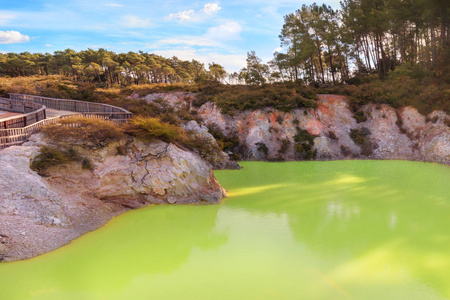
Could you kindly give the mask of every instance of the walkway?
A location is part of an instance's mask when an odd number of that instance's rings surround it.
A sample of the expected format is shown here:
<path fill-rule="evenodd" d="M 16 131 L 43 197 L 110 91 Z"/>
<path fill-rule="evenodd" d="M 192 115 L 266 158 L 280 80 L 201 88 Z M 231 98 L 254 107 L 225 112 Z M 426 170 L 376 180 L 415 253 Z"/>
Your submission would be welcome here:
<path fill-rule="evenodd" d="M 72 115 L 76 115 L 123 123 L 127 122 L 132 116 L 132 113 L 122 108 L 106 104 L 66 99 L 58 99 L 31 95 L 17 94 L 9 94 L 10 98 L 0 98 L 0 138 L 0 149 L 20 144 L 26 141 L 30 135 L 34 133 L 43 126 L 60 122 L 60 118 L 64 118 Z"/>
<path fill-rule="evenodd" d="M 10 117 L 22 115 L 19 113 L 15 113 L 3 111 L 0 110 L 0 121 L 2 121 L 2 119 L 5 119 Z"/>

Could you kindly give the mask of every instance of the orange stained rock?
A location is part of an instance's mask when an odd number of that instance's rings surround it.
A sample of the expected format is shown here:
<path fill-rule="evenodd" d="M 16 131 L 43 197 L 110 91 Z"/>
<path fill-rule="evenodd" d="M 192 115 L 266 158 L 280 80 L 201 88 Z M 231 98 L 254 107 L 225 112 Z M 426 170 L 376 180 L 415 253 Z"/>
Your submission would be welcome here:
<path fill-rule="evenodd" d="M 322 123 L 319 121 L 315 119 L 313 120 L 312 120 L 307 123 L 306 122 L 305 128 L 308 132 L 309 133 L 313 135 L 320 135 L 324 127 Z"/>

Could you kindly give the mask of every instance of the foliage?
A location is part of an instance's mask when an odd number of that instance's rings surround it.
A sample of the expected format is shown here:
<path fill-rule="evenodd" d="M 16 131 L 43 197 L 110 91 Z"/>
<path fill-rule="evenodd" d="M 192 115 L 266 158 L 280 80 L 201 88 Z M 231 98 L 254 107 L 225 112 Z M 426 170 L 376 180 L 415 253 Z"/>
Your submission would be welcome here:
<path fill-rule="evenodd" d="M 203 158 L 209 162 L 214 165 L 214 161 L 217 154 L 221 152 L 222 150 L 220 146 L 207 136 L 202 134 L 193 133 L 187 132 L 187 134 L 182 137 L 180 141 L 181 145 L 199 154 Z"/>
<path fill-rule="evenodd" d="M 247 67 L 242 69 L 239 74 L 239 79 L 244 80 L 246 84 L 253 85 L 260 85 L 265 83 L 267 78 L 269 74 L 269 67 L 262 63 L 261 59 L 256 56 L 255 51 L 250 51 L 252 52 L 247 53 Z"/>
<path fill-rule="evenodd" d="M 357 123 L 365 122 L 367 119 L 367 117 L 363 111 L 359 110 L 360 111 L 356 111 L 353 115 L 354 118 L 356 119 Z"/>
<path fill-rule="evenodd" d="M 287 112 L 295 108 L 303 107 L 312 108 L 318 107 L 315 101 L 315 90 L 309 87 L 291 83 L 286 84 L 257 86 L 241 85 L 230 86 L 226 85 L 212 85 L 203 87 L 197 97 L 195 104 L 199 106 L 209 101 L 213 101 L 221 108 L 223 113 L 232 114 L 241 111 L 258 109 L 266 107 L 270 107 Z"/>
<path fill-rule="evenodd" d="M 114 85 L 125 86 L 146 83 L 191 83 L 202 79 L 219 80 L 223 79 L 225 71 L 219 64 L 210 65 L 210 71 L 206 70 L 203 64 L 195 60 L 183 61 L 176 57 L 166 58 L 140 51 L 139 52 L 117 53 L 101 48 L 97 50 L 90 49 L 77 52 L 71 49 L 67 49 L 63 51 L 56 51 L 52 54 L 30 53 L 29 52 L 0 54 L 0 75 L 5 75 L 13 77 L 39 75 L 61 75 L 69 77 L 76 83 L 95 83 L 104 87 L 110 87 Z"/>
<path fill-rule="evenodd" d="M 125 130 L 126 133 L 146 141 L 152 141 L 156 139 L 159 139 L 165 142 L 172 143 L 176 142 L 182 134 L 182 130 L 178 127 L 169 123 L 163 122 L 158 118 L 146 117 L 136 117 L 131 119 Z"/>
<path fill-rule="evenodd" d="M 297 133 L 294 137 L 294 141 L 295 143 L 294 147 L 300 159 L 305 160 L 310 160 L 315 158 L 317 153 L 317 151 L 313 149 L 315 136 L 311 134 L 307 131 L 297 127 Z"/>
<path fill-rule="evenodd" d="M 285 16 L 280 38 L 282 46 L 286 47 L 286 53 L 275 52 L 274 58 L 270 63 L 279 75 L 282 80 L 296 81 L 301 80 L 308 83 L 327 82 L 346 82 L 356 84 L 361 84 L 374 75 L 383 80 L 397 67 L 409 64 L 416 67 L 415 72 L 405 75 L 414 78 L 429 76 L 433 73 L 438 77 L 445 77 L 449 70 L 448 61 L 449 52 L 448 47 L 450 27 L 450 6 L 443 1 L 355 0 L 343 0 L 341 4 L 341 10 L 334 10 L 324 4 L 320 6 L 316 4 L 304 5 L 296 11 Z M 356 76 L 351 79 L 350 66 L 356 66 Z"/>
<path fill-rule="evenodd" d="M 279 152 L 281 154 L 282 154 L 286 153 L 291 143 L 289 139 L 287 138 L 285 138 L 281 140 L 281 146 Z"/>
<path fill-rule="evenodd" d="M 237 134 L 229 134 L 227 137 L 218 126 L 214 124 L 210 124 L 209 126 L 208 124 L 208 130 L 210 134 L 214 137 L 225 152 L 235 152 L 236 149 L 239 145 L 239 140 Z"/>
<path fill-rule="evenodd" d="M 61 120 L 60 124 L 49 125 L 44 127 L 42 131 L 46 137 L 58 143 L 63 144 L 80 145 L 95 149 L 104 147 L 111 143 L 119 140 L 125 137 L 122 128 L 117 124 L 99 119 L 80 117 L 69 117 Z"/>
<path fill-rule="evenodd" d="M 35 157 L 31 163 L 30 168 L 35 171 L 42 176 L 45 175 L 46 170 L 51 167 L 68 163 L 73 162 L 79 162 L 82 164 L 82 168 L 92 170 L 92 166 L 90 161 L 86 158 L 81 157 L 72 147 L 67 150 L 63 150 L 56 148 L 47 146 L 43 146 L 40 150 L 40 154 Z"/>
<path fill-rule="evenodd" d="M 361 148 L 361 154 L 367 156 L 373 155 L 373 151 L 377 148 L 377 145 L 371 142 L 368 138 L 368 137 L 371 133 L 369 129 L 364 127 L 361 129 L 351 129 L 350 136 L 354 143 L 360 146 Z"/>

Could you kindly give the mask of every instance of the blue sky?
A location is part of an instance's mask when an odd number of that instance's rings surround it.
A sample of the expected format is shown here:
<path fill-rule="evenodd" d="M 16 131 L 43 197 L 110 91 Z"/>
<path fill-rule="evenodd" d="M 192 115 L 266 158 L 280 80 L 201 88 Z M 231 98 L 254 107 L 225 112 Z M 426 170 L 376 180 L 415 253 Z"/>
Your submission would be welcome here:
<path fill-rule="evenodd" d="M 224 65 L 228 72 L 236 71 L 245 66 L 246 52 L 253 50 L 265 61 L 271 59 L 274 51 L 280 47 L 279 35 L 283 22 L 283 16 L 296 10 L 303 4 L 310 4 L 314 1 L 279 0 L 275 1 L 264 0 L 194 1 L 164 0 L 157 1 L 131 0 L 0 0 L 0 52 L 52 52 L 69 48 L 79 50 L 104 48 L 118 53 L 139 50 L 167 57 L 175 56 L 184 60 L 197 59 L 204 63 L 214 62 Z M 339 7 L 339 0 L 327 0 L 326 4 L 335 8 Z"/>

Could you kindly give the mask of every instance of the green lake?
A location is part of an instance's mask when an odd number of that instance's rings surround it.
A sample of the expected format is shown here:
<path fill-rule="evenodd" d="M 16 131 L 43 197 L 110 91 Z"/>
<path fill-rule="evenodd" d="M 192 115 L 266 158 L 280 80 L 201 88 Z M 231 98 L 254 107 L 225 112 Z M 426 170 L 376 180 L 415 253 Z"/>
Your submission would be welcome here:
<path fill-rule="evenodd" d="M 215 171 L 216 176 L 230 196 L 220 205 L 151 206 L 127 213 L 110 221 L 105 227 L 85 235 L 63 248 L 27 261 L 0 264 L 0 300 L 43 299 L 47 300 L 136 299 L 441 299 L 450 298 L 450 168 L 443 165 L 402 161 L 336 161 L 332 162 L 287 162 L 283 163 L 243 162 L 243 170 Z"/>

